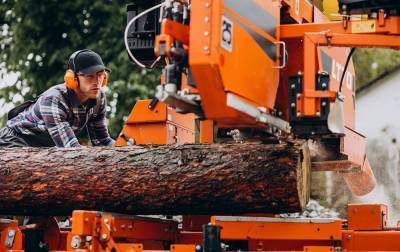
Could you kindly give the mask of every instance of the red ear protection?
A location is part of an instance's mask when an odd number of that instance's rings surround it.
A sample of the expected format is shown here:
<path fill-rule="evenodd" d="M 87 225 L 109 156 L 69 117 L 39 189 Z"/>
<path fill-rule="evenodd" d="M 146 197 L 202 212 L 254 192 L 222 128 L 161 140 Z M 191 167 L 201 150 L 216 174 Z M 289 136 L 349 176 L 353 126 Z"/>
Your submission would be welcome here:
<path fill-rule="evenodd" d="M 75 60 L 80 53 L 83 52 L 87 51 L 91 52 L 95 54 L 93 51 L 86 49 L 82 50 L 80 50 L 73 53 L 70 57 L 68 63 L 68 69 L 65 74 L 64 76 L 64 80 L 68 89 L 77 89 L 79 86 L 79 82 L 77 74 L 74 71 L 76 70 L 75 65 Z M 108 75 L 106 71 L 104 73 L 104 77 L 102 81 L 102 87 L 106 86 L 108 81 Z M 103 66 L 103 63 L 100 57 L 96 54 L 100 61 Z"/>
<path fill-rule="evenodd" d="M 74 89 L 78 88 L 79 85 L 78 80 L 73 70 L 69 69 L 68 69 L 65 74 L 64 76 L 64 80 L 68 89 Z"/>
<path fill-rule="evenodd" d="M 64 76 L 64 80 L 68 89 L 74 89 L 78 88 L 79 84 L 79 82 L 76 75 L 74 71 L 75 67 L 75 59 L 78 54 L 84 51 L 87 51 L 87 49 L 83 49 L 85 50 L 79 50 L 73 53 L 70 57 L 68 63 L 68 68 Z"/>
<path fill-rule="evenodd" d="M 105 87 L 107 85 L 108 79 L 108 74 L 105 70 L 104 75 L 104 77 L 102 83 L 102 87 Z"/>

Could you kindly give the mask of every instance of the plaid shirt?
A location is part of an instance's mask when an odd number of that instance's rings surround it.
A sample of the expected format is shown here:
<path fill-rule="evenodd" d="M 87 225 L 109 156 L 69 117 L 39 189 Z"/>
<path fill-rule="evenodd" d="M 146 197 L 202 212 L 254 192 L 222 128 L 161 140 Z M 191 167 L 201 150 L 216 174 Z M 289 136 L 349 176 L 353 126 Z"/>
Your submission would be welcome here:
<path fill-rule="evenodd" d="M 83 130 L 87 127 L 90 139 L 93 145 L 97 146 L 101 145 L 110 146 L 114 144 L 114 140 L 110 136 L 106 124 L 106 100 L 105 95 L 102 91 L 97 99 L 88 100 L 87 106 L 83 106 L 79 101 L 74 91 L 67 89 L 65 84 L 59 84 L 49 89 L 40 96 L 37 101 L 18 115 L 7 122 L 7 126 L 18 133 L 28 137 L 43 134 L 48 134 L 56 146 L 61 147 L 76 147 L 80 146 L 75 134 L 76 133 Z"/>

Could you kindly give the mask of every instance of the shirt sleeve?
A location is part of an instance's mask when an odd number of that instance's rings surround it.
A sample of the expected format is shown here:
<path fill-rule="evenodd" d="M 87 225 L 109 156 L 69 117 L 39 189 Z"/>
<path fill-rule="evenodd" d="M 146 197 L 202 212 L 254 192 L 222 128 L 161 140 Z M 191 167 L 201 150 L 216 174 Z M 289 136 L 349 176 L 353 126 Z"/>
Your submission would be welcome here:
<path fill-rule="evenodd" d="M 42 97 L 39 102 L 39 110 L 48 132 L 57 147 L 79 147 L 80 145 L 67 119 L 68 111 L 68 107 L 65 103 L 61 101 L 59 97 L 55 96 L 50 96 L 48 97 Z"/>
<path fill-rule="evenodd" d="M 94 111 L 94 113 L 88 121 L 87 125 L 89 134 L 91 141 L 94 146 L 113 146 L 115 142 L 110 136 L 108 130 L 106 120 L 106 99 L 104 94 L 103 93 L 100 101 L 101 103 L 99 107 L 98 111 Z"/>

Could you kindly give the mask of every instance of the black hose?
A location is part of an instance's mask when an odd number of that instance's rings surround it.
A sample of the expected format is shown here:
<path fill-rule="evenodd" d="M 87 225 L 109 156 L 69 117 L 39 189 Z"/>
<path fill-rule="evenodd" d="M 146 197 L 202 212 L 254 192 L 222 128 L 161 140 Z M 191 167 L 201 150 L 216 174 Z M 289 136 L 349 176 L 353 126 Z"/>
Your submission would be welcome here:
<path fill-rule="evenodd" d="M 356 48 L 351 48 L 351 50 L 348 56 L 345 64 L 343 73 L 341 77 L 339 89 L 339 92 L 341 92 L 344 79 L 348 66 L 348 65 L 353 54 Z"/>

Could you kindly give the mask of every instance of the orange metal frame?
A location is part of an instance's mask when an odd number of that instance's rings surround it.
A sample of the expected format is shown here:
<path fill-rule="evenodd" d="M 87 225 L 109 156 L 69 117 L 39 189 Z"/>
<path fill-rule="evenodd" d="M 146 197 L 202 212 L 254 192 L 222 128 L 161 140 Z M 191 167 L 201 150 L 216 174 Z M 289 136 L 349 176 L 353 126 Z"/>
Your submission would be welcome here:
<path fill-rule="evenodd" d="M 91 211 L 74 211 L 71 219 L 72 225 L 71 229 L 64 231 L 60 230 L 54 220 L 42 220 L 36 224 L 25 226 L 18 226 L 16 221 L 0 220 L 0 252 L 24 252 L 24 230 L 30 229 L 45 230 L 45 242 L 49 251 L 67 251 L 86 252 L 113 251 L 117 252 L 138 251 L 196 251 L 196 246 L 201 245 L 203 240 L 201 226 L 210 223 L 221 228 L 220 240 L 227 245 L 242 244 L 242 248 L 252 251 L 336 251 L 340 249 L 344 251 L 398 251 L 400 247 L 400 227 L 388 228 L 387 219 L 388 214 L 386 205 L 374 204 L 370 205 L 348 205 L 348 221 L 337 219 L 317 219 L 256 217 L 242 216 L 212 216 L 184 217 L 182 227 L 178 227 L 178 222 L 174 220 L 164 220 L 156 218 L 138 217 Z"/>
<path fill-rule="evenodd" d="M 304 59 L 304 79 L 303 94 L 299 102 L 300 112 L 302 116 L 306 117 L 311 116 L 315 116 L 318 111 L 316 105 L 320 98 L 324 97 L 335 98 L 335 92 L 323 92 L 315 90 L 315 77 L 317 73 L 318 66 L 317 57 L 317 51 L 318 47 L 326 46 L 333 47 L 375 47 L 400 48 L 400 39 L 398 35 L 400 34 L 400 17 L 389 17 L 382 22 L 380 19 L 375 20 L 357 21 L 349 21 L 346 28 L 342 22 L 314 23 L 308 24 L 280 25 L 281 39 L 294 39 L 303 40 L 304 44 L 304 55 L 308 55 Z M 361 29 L 362 26 L 370 27 L 369 28 Z M 358 34 L 359 31 L 365 34 Z"/>

